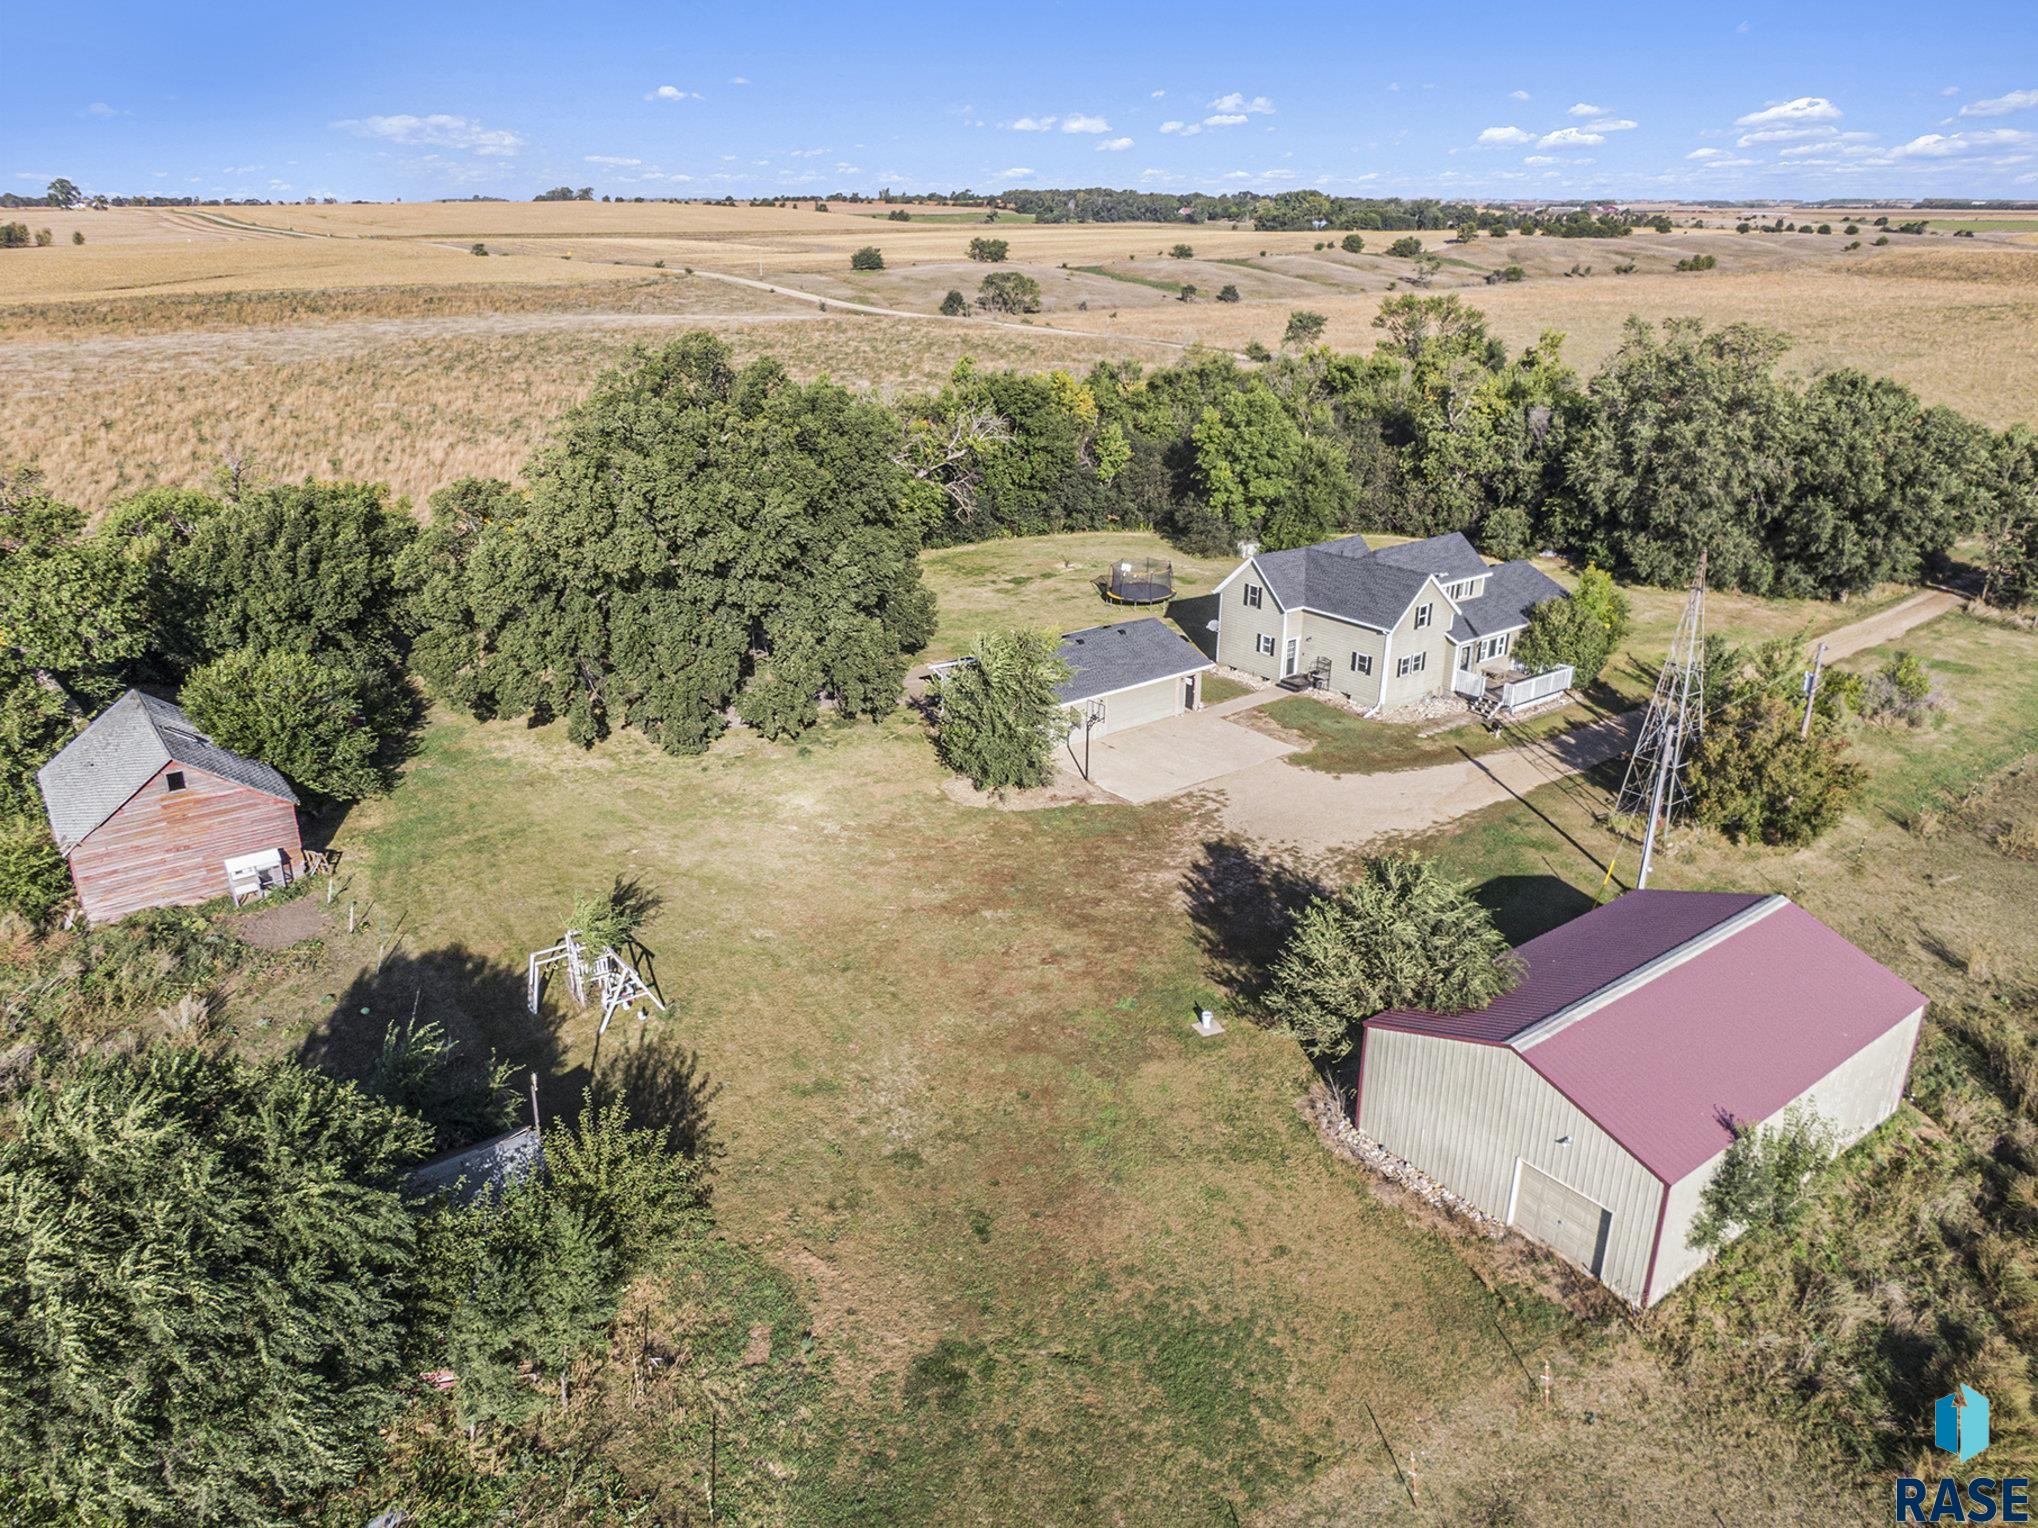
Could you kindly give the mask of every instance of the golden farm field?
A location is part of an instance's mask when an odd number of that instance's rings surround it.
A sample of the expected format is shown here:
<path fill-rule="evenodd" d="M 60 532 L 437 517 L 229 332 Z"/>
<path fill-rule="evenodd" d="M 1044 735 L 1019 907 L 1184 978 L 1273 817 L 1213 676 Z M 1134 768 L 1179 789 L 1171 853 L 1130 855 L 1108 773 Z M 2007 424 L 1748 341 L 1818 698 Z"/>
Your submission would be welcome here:
<path fill-rule="evenodd" d="M 53 245 L 0 254 L 0 460 L 39 463 L 56 491 L 93 509 L 148 482 L 204 483 L 228 441 L 275 476 L 341 472 L 379 479 L 417 500 L 460 473 L 513 474 L 552 420 L 630 346 L 699 322 L 726 335 L 742 356 L 777 355 L 796 373 L 884 391 L 934 385 L 966 354 L 990 364 L 1082 370 L 1101 358 L 1164 363 L 1193 345 L 1277 348 L 1290 311 L 1325 314 L 1329 344 L 1370 350 L 1379 302 L 1410 287 L 1413 265 L 1385 251 L 1402 234 L 1367 232 L 1362 253 L 1345 253 L 1335 232 L 1260 232 L 1223 225 L 998 223 L 942 211 L 891 221 L 879 205 L 756 207 L 697 204 L 456 202 L 444 203 L 26 212 Z M 1741 235 L 1716 227 L 1609 240 L 1419 237 L 1440 262 L 1429 290 L 1459 292 L 1511 347 L 1560 329 L 1570 364 L 1587 372 L 1617 346 L 1628 316 L 1761 322 L 1792 337 L 1791 366 L 1805 373 L 1846 365 L 1883 373 L 1995 426 L 2038 421 L 2038 253 L 2011 231 L 1853 243 L 1833 211 L 1833 235 Z M 949 290 L 971 296 L 992 269 L 1019 270 L 1041 283 L 1042 312 L 1026 318 L 937 317 Z M 1008 243 L 1004 266 L 969 261 L 968 242 L 982 236 Z M 884 252 L 883 271 L 852 272 L 849 255 L 867 244 Z M 1712 253 L 1717 270 L 1678 273 L 1677 261 Z"/>

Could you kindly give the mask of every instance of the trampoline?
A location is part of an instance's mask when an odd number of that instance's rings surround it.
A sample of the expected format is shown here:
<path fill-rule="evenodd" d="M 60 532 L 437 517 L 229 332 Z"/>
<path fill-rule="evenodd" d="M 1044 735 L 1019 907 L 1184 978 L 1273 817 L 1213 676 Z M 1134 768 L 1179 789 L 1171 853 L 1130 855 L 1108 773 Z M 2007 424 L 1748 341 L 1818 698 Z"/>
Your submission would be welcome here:
<path fill-rule="evenodd" d="M 1173 595 L 1172 563 L 1149 558 L 1120 560 L 1114 563 L 1102 584 L 1106 598 L 1113 603 L 1139 606 L 1166 603 Z"/>

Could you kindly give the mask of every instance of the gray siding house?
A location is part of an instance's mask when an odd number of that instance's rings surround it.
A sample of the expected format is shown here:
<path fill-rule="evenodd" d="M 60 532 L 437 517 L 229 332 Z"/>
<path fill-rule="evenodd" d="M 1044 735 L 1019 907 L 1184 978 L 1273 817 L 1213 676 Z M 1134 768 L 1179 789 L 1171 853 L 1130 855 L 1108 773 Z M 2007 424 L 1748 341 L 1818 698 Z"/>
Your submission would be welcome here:
<path fill-rule="evenodd" d="M 1252 553 L 1218 585 L 1217 661 L 1271 681 L 1313 673 L 1322 684 L 1369 709 L 1391 709 L 1453 690 L 1483 688 L 1483 670 L 1506 662 L 1534 604 L 1567 592 L 1526 560 L 1489 566 L 1462 534 L 1454 533 L 1378 550 L 1354 535 L 1296 550 Z"/>
<path fill-rule="evenodd" d="M 1482 1210 L 1548 1247 L 1638 1306 L 1650 1306 L 1705 1263 L 1708 1254 L 1689 1240 L 1702 1195 L 1738 1125 L 1776 1122 L 1794 1105 L 1807 1104 L 1835 1127 L 1839 1146 L 1851 1145 L 1888 1117 L 1899 1103 L 1927 1001 L 1907 984 L 1782 896 L 1637 890 L 1519 948 L 1527 973 L 1515 989 L 1484 1009 L 1462 1014 L 1383 1012 L 1364 1025 L 1355 1122 L 1360 1130 Z"/>

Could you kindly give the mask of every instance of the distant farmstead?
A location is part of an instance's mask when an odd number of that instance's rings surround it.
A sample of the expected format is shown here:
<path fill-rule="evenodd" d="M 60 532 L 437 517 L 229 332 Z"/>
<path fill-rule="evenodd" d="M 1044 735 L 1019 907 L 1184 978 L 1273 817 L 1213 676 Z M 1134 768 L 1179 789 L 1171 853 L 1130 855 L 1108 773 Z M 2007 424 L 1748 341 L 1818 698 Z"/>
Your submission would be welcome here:
<path fill-rule="evenodd" d="M 93 922 L 109 921 L 144 908 L 201 903 L 226 894 L 281 884 L 300 870 L 303 856 L 296 809 L 299 800 L 285 778 L 270 766 L 222 748 L 202 733 L 178 706 L 130 689 L 43 767 L 38 778 L 53 834 L 67 859 L 83 912 Z"/>
<path fill-rule="evenodd" d="M 1653 1304 L 1707 1261 L 1688 1235 L 1735 1128 L 1776 1122 L 1795 1104 L 1815 1109 L 1849 1146 L 1891 1115 L 1900 1100 L 1927 999 L 1785 897 L 1713 892 L 1634 891 L 1520 947 L 1524 981 L 1485 1008 L 1458 1014 L 1386 1011 L 1364 1024 L 1356 1120 L 1359 1130 L 1479 1209 L 1543 1243 L 1639 1307 Z"/>

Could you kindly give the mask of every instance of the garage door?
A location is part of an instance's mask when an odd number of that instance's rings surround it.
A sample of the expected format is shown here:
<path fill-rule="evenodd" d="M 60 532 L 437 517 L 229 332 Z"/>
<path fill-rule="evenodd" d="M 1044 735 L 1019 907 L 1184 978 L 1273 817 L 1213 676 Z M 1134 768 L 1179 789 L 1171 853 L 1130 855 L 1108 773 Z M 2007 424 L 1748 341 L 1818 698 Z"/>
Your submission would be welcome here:
<path fill-rule="evenodd" d="M 1513 1224 L 1516 1228 L 1595 1276 L 1600 1275 L 1611 1218 L 1610 1212 L 1555 1178 L 1524 1162 L 1521 1166 Z"/>
<path fill-rule="evenodd" d="M 1093 736 L 1122 732 L 1130 728 L 1179 714 L 1185 682 L 1177 677 L 1110 694 L 1104 699 L 1105 717 L 1103 724 L 1094 730 Z M 1080 728 L 1082 706 L 1071 707 Z"/>

